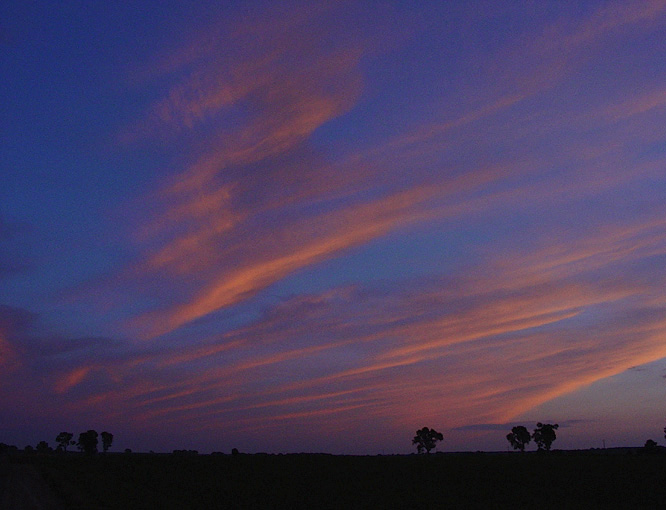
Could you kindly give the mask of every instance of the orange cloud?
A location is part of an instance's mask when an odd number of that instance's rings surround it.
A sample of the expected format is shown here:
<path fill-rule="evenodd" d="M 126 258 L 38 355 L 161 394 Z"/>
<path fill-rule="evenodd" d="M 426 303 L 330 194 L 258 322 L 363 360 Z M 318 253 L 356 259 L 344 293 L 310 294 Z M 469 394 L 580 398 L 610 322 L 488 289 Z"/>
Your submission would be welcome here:
<path fill-rule="evenodd" d="M 316 136 L 362 100 L 361 56 L 365 48 L 348 42 L 324 48 L 317 46 L 318 35 L 303 28 L 317 13 L 300 13 L 287 26 L 217 28 L 159 64 L 155 74 L 169 73 L 172 85 L 150 109 L 133 138 L 196 139 L 182 151 L 182 170 L 165 180 L 154 195 L 154 216 L 136 231 L 145 255 L 133 274 L 157 295 L 154 307 L 131 322 L 149 337 L 171 332 L 216 311 L 234 306 L 294 273 L 420 222 L 456 223 L 461 228 L 499 218 L 507 211 L 534 219 L 545 211 L 565 215 L 570 205 L 601 197 L 612 203 L 626 184 L 641 176 L 660 176 L 664 166 L 635 161 L 632 145 L 648 136 L 628 125 L 663 107 L 664 94 L 659 88 L 619 103 L 586 105 L 587 96 L 549 110 L 536 97 L 566 84 L 565 78 L 591 61 L 606 36 L 661 17 L 663 1 L 639 5 L 609 4 L 588 19 L 559 25 L 500 50 L 484 63 L 483 82 L 465 89 L 460 108 L 410 129 L 399 129 L 377 143 L 362 141 L 348 149 L 322 150 Z M 161 338 L 160 349 L 108 361 L 123 387 L 89 389 L 90 403 L 114 402 L 147 424 L 186 421 L 201 428 L 270 427 L 278 416 L 306 427 L 309 419 L 346 413 L 357 419 L 410 427 L 415 418 L 452 425 L 503 421 L 545 401 L 636 365 L 664 357 L 663 274 L 648 274 L 649 261 L 666 255 L 664 211 L 656 210 L 647 221 L 617 220 L 615 225 L 582 214 L 575 228 L 554 229 L 537 223 L 516 246 L 494 242 L 486 255 L 474 253 L 460 274 L 424 281 L 402 281 L 389 291 L 359 285 L 285 300 L 241 327 L 226 329 L 216 337 Z M 57 380 L 56 390 L 63 392 L 96 378 L 84 365 Z"/>
<path fill-rule="evenodd" d="M 621 120 L 640 115 L 652 112 L 655 110 L 661 111 L 666 105 L 666 89 L 660 88 L 655 90 L 629 98 L 618 105 L 613 105 L 607 109 L 606 115 L 613 120 Z"/>
<path fill-rule="evenodd" d="M 225 252 L 217 253 L 214 266 L 205 254 L 215 251 L 217 244 L 173 243 L 168 246 L 172 260 L 196 261 L 186 267 L 195 270 L 215 270 L 209 277 L 217 281 L 207 285 L 188 303 L 140 318 L 139 323 L 147 324 L 151 335 L 159 335 L 219 309 L 233 305 L 300 268 L 322 261 L 350 248 L 370 241 L 404 226 L 438 216 L 454 216 L 470 209 L 477 211 L 488 204 L 488 200 L 467 200 L 465 194 L 494 181 L 502 172 L 495 169 L 490 169 L 444 181 L 444 185 L 419 187 L 315 217 L 296 220 L 265 232 L 267 238 L 258 238 L 245 235 L 235 241 L 241 245 L 234 248 L 244 254 L 242 258 L 225 257 Z M 157 270 L 165 259 L 162 250 L 160 257 L 151 259 Z M 177 272 L 184 267 L 178 264 Z"/>
<path fill-rule="evenodd" d="M 57 380 L 54 386 L 56 393 L 65 393 L 73 387 L 81 383 L 91 371 L 92 367 L 86 366 L 74 369 Z"/>
<path fill-rule="evenodd" d="M 578 182 L 572 188 L 571 175 L 512 186 L 515 175 L 530 171 L 537 162 L 525 157 L 500 165 L 507 173 L 495 177 L 504 185 L 480 192 L 438 209 L 438 214 L 424 213 L 424 198 L 414 198 L 409 208 L 394 204 L 433 185 L 443 190 L 452 174 L 468 180 L 483 174 L 479 166 L 427 171 L 375 201 L 359 205 L 359 195 L 376 192 L 369 183 L 361 189 L 349 187 L 353 175 L 361 175 L 360 180 L 401 174 L 416 161 L 433 163 L 454 146 L 466 144 L 470 129 L 490 130 L 490 137 L 523 136 L 534 131 L 529 124 L 518 129 L 496 129 L 496 117 L 555 84 L 553 69 L 563 77 L 571 70 L 557 59 L 571 59 L 559 51 L 564 43 L 572 52 L 584 49 L 587 40 L 598 39 L 622 24 L 646 21 L 661 11 L 657 3 L 648 8 L 622 7 L 626 15 L 617 16 L 616 9 L 601 9 L 590 20 L 571 26 L 556 26 L 541 36 L 543 44 L 521 45 L 513 51 L 530 54 L 529 78 L 508 66 L 470 109 L 458 117 L 404 134 L 377 148 L 349 156 L 349 166 L 322 164 L 308 142 L 315 131 L 351 109 L 358 100 L 362 80 L 359 66 L 365 40 L 354 38 L 325 46 L 320 42 L 331 34 L 313 29 L 321 12 L 307 10 L 285 23 L 262 23 L 234 27 L 226 23 L 196 37 L 196 41 L 162 61 L 155 73 L 171 73 L 174 85 L 153 107 L 146 122 L 157 131 L 207 133 L 190 158 L 193 162 L 161 188 L 158 200 L 161 211 L 142 232 L 149 254 L 135 269 L 139 278 L 152 274 L 175 279 L 181 291 L 169 297 L 170 305 L 132 321 L 148 336 L 161 335 L 221 308 L 232 306 L 297 270 L 337 255 L 415 221 L 461 214 L 478 214 L 493 207 L 533 206 L 548 197 L 554 201 L 570 200 L 573 194 L 593 193 L 618 184 L 623 173 L 604 174 L 602 182 L 594 172 L 575 176 Z M 498 65 L 526 60 L 507 52 L 497 57 Z M 315 228 L 296 218 L 306 210 Z M 340 196 L 355 197 L 343 205 L 334 199 Z M 484 131 L 472 133 L 478 139 L 489 138 Z M 384 209 L 385 213 L 374 213 L 371 208 Z"/>

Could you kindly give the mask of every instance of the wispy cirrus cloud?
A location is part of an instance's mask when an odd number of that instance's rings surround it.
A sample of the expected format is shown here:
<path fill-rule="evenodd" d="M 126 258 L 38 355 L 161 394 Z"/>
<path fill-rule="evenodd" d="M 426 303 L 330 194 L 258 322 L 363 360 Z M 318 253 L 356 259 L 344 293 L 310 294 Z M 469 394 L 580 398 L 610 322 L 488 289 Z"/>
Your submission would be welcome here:
<path fill-rule="evenodd" d="M 100 338 L 43 337 L 26 329 L 36 318 L 9 310 L 3 317 L 12 351 L 20 354 L 19 370 L 5 379 L 5 389 L 13 388 L 29 371 L 40 370 L 42 383 L 31 391 L 50 395 L 50 405 L 63 407 L 76 416 L 97 415 L 119 425 L 128 419 L 147 430 L 159 423 L 163 430 L 180 429 L 256 435 L 288 425 L 290 441 L 310 430 L 336 432 L 383 423 L 382 435 L 412 428 L 416 419 L 434 421 L 454 430 L 476 423 L 503 423 L 544 402 L 604 378 L 666 356 L 663 340 L 666 330 L 663 295 L 664 275 L 654 271 L 654 259 L 666 257 L 664 223 L 655 216 L 640 221 L 568 237 L 535 239 L 532 251 L 524 252 L 518 247 L 511 252 L 488 254 L 481 263 L 445 278 L 405 281 L 396 289 L 392 284 L 343 286 L 324 293 L 292 296 L 265 310 L 258 319 L 211 337 L 168 343 L 138 345 Z"/>
<path fill-rule="evenodd" d="M 364 97 L 363 59 L 368 59 L 368 48 L 377 53 L 376 34 L 361 36 L 353 26 L 340 38 L 338 24 L 322 23 L 322 16 L 337 12 L 335 8 L 304 9 L 280 22 L 252 21 L 215 23 L 144 73 L 144 80 L 168 77 L 168 87 L 131 132 L 132 140 L 185 140 L 182 167 L 159 187 L 153 199 L 151 219 L 137 229 L 136 234 L 146 258 L 132 267 L 131 276 L 153 292 L 160 305 L 129 322 L 146 337 L 166 333 L 217 310 L 232 307 L 287 276 L 415 223 L 464 217 L 464 221 L 475 221 L 489 211 L 522 210 L 526 215 L 535 209 L 603 196 L 638 175 L 651 176 L 657 169 L 630 160 L 630 150 L 618 149 L 617 134 L 599 126 L 608 120 L 605 107 L 584 106 L 577 100 L 561 109 L 540 109 L 534 100 L 564 86 L 563 79 L 588 65 L 605 38 L 626 36 L 626 27 L 658 23 L 664 6 L 657 2 L 648 6 L 605 6 L 578 22 L 556 23 L 541 34 L 523 33 L 533 44 L 506 43 L 480 67 L 494 79 L 475 82 L 452 98 L 463 105 L 460 114 L 403 131 L 380 144 L 366 145 L 335 159 L 314 142 L 316 131 L 351 113 Z M 155 283 L 167 278 L 174 283 L 168 290 Z M 583 135 L 607 130 L 592 140 Z M 571 130 L 571 117 L 581 122 Z M 627 149 L 634 143 L 625 136 Z M 620 165 L 632 165 L 630 173 Z"/>
<path fill-rule="evenodd" d="M 56 351 L 35 349 L 37 336 L 14 333 L 0 347 L 1 359 L 20 359 L 22 367 L 40 367 L 54 403 L 77 413 L 95 413 L 120 422 L 129 417 L 136 426 L 246 433 L 292 428 L 294 437 L 320 426 L 327 431 L 371 429 L 376 422 L 394 430 L 412 429 L 416 418 L 463 430 L 470 423 L 503 423 L 548 400 L 637 365 L 664 357 L 664 219 L 663 89 L 659 72 L 647 76 L 640 91 L 626 92 L 633 69 L 621 46 L 640 26 L 646 34 L 663 23 L 663 1 L 639 4 L 605 4 L 598 10 L 509 37 L 477 62 L 477 74 L 441 78 L 441 103 L 431 104 L 427 116 L 385 129 L 386 118 L 361 119 L 379 86 L 366 71 L 373 52 L 381 53 L 374 33 L 362 36 L 326 17 L 337 8 L 305 9 L 274 21 L 213 24 L 144 72 L 142 84 L 160 82 L 157 98 L 123 136 L 126 144 L 158 144 L 173 157 L 173 171 L 161 177 L 131 227 L 140 254 L 116 283 L 128 294 L 127 335 L 160 340 L 134 343 L 110 339 L 48 336 Z M 375 274 L 349 285 L 330 284 L 328 290 L 265 297 L 272 285 L 326 262 L 421 228 L 443 258 L 458 249 L 457 264 L 418 278 L 401 273 L 382 281 Z M 215 312 L 249 304 L 261 307 L 237 321 L 216 321 Z M 400 260 L 407 266 L 426 258 L 416 247 Z M 197 330 L 193 322 L 208 316 L 213 326 Z M 605 54 L 607 45 L 617 48 L 621 59 Z"/>
<path fill-rule="evenodd" d="M 330 404 L 331 394 L 342 400 L 349 391 L 361 400 L 354 405 L 367 408 L 364 413 L 400 424 L 409 422 L 417 409 L 422 417 L 424 408 L 451 410 L 450 426 L 462 426 L 465 422 L 507 420 L 542 402 L 628 368 L 666 356 L 663 345 L 664 323 L 663 302 L 655 301 L 664 279 L 647 273 L 651 266 L 640 267 L 656 256 L 664 256 L 663 224 L 649 219 L 640 224 L 581 238 L 578 243 L 548 241 L 533 255 L 490 258 L 489 263 L 455 279 L 407 284 L 402 290 L 346 288 L 324 295 L 295 297 L 268 311 L 259 321 L 204 342 L 161 348 L 138 362 L 140 376 L 132 375 L 138 366 L 134 361 L 125 373 L 131 383 L 115 397 L 126 401 L 142 419 L 198 420 L 205 417 L 224 416 L 231 422 L 270 415 L 297 420 L 294 407 L 314 411 Z M 654 239 L 638 248 L 637 237 Z"/>

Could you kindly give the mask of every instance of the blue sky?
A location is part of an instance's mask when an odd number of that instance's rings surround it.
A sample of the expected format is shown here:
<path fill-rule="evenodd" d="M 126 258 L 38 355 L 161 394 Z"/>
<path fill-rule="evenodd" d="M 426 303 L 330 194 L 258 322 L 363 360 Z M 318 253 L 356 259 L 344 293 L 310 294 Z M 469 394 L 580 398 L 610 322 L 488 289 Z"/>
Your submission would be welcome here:
<path fill-rule="evenodd" d="M 414 431 L 427 425 L 445 433 L 444 450 L 506 449 L 504 428 L 550 420 L 560 423 L 559 447 L 596 447 L 602 434 L 609 445 L 641 445 L 649 437 L 660 440 L 666 416 L 653 404 L 664 397 L 666 368 L 666 204 L 664 116 L 666 109 L 664 30 L 666 2 L 585 2 L 575 6 L 556 2 L 468 3 L 347 2 L 339 5 L 305 3 L 163 3 L 157 12 L 149 1 L 119 5 L 43 2 L 2 6 L 2 113 L 0 211 L 0 441 L 22 445 L 89 428 L 112 430 L 120 447 L 160 450 L 328 451 L 334 453 L 408 453 Z"/>

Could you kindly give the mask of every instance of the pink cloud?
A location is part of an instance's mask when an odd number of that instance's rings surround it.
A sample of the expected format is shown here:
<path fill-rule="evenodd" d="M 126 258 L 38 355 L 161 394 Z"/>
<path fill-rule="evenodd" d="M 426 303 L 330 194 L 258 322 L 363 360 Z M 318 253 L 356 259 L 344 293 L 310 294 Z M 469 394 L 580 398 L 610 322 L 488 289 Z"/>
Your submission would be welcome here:
<path fill-rule="evenodd" d="M 666 357 L 662 259 L 666 254 L 664 208 L 620 209 L 627 197 L 663 176 L 663 161 L 641 159 L 639 149 L 662 136 L 653 117 L 662 110 L 664 95 L 658 85 L 618 103 L 621 86 L 599 99 L 567 90 L 569 76 L 587 70 L 609 36 L 623 36 L 638 23 L 649 27 L 662 14 L 663 2 L 638 5 L 610 4 L 586 19 L 558 24 L 498 50 L 481 63 L 483 79 L 446 100 L 457 104 L 448 110 L 435 108 L 429 121 L 398 129 L 377 142 L 371 136 L 342 147 L 323 148 L 316 135 L 352 113 L 372 85 L 362 74 L 365 38 L 321 48 L 314 33 L 302 30 L 312 12 L 262 32 L 252 25 L 219 39 L 206 33 L 148 73 L 169 74 L 171 84 L 130 135 L 132 139 L 172 141 L 182 136 L 196 140 L 179 154 L 180 170 L 161 180 L 134 235 L 142 255 L 126 272 L 123 285 L 133 278 L 148 305 L 130 313 L 127 324 L 151 338 L 170 333 L 157 341 L 126 345 L 91 365 L 92 353 L 73 358 L 43 375 L 56 404 L 68 401 L 68 410 L 133 420 L 145 427 L 188 425 L 192 430 L 253 432 L 278 429 L 281 419 L 306 434 L 314 424 L 331 420 L 328 431 L 381 423 L 390 428 L 411 430 L 416 419 L 456 427 L 471 423 L 501 423 L 547 401 L 643 363 Z M 472 244 L 458 273 L 375 285 L 366 283 L 285 298 L 239 326 L 219 325 L 221 333 L 203 337 L 191 323 L 222 309 L 230 310 L 292 275 L 397 233 L 428 224 L 445 247 L 454 228 L 467 234 L 477 225 L 506 225 L 517 231 L 482 248 Z M 0 362 L 9 358 L 15 345 L 0 338 Z M 226 55 L 226 42 L 250 41 L 249 49 L 233 44 Z M 32 363 L 46 366 L 45 358 L 35 354 Z"/>

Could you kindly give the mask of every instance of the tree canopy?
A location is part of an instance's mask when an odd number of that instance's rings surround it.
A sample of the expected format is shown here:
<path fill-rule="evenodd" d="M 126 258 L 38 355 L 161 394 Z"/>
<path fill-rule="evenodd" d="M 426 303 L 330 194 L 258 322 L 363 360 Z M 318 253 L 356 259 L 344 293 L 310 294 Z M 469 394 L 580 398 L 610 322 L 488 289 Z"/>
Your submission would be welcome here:
<path fill-rule="evenodd" d="M 73 440 L 73 433 L 69 432 L 61 432 L 56 436 L 56 441 L 59 445 L 59 448 L 66 452 L 69 445 L 74 445 L 75 443 Z"/>
<path fill-rule="evenodd" d="M 89 430 L 86 432 L 80 433 L 77 445 L 80 450 L 90 455 L 94 455 L 98 450 L 97 446 L 98 444 L 98 433 L 94 430 Z"/>
<path fill-rule="evenodd" d="M 557 424 L 544 424 L 540 422 L 537 423 L 537 427 L 534 431 L 532 437 L 536 444 L 539 451 L 546 450 L 544 451 L 549 451 L 553 442 L 556 438 L 555 430 L 560 426 Z"/>
<path fill-rule="evenodd" d="M 418 453 L 422 453 L 424 450 L 428 453 L 435 448 L 437 442 L 443 440 L 443 435 L 434 429 L 429 429 L 427 426 L 421 429 L 416 431 L 416 434 L 412 441 L 412 444 L 417 446 Z"/>
<path fill-rule="evenodd" d="M 511 431 L 506 437 L 509 442 L 514 449 L 524 452 L 526 445 L 530 443 L 532 437 L 526 427 L 522 426 L 514 426 Z"/>
<path fill-rule="evenodd" d="M 101 436 L 103 451 L 104 452 L 106 453 L 111 446 L 113 441 L 113 434 L 109 433 L 110 432 L 103 431 L 102 433 L 101 431 Z"/>

